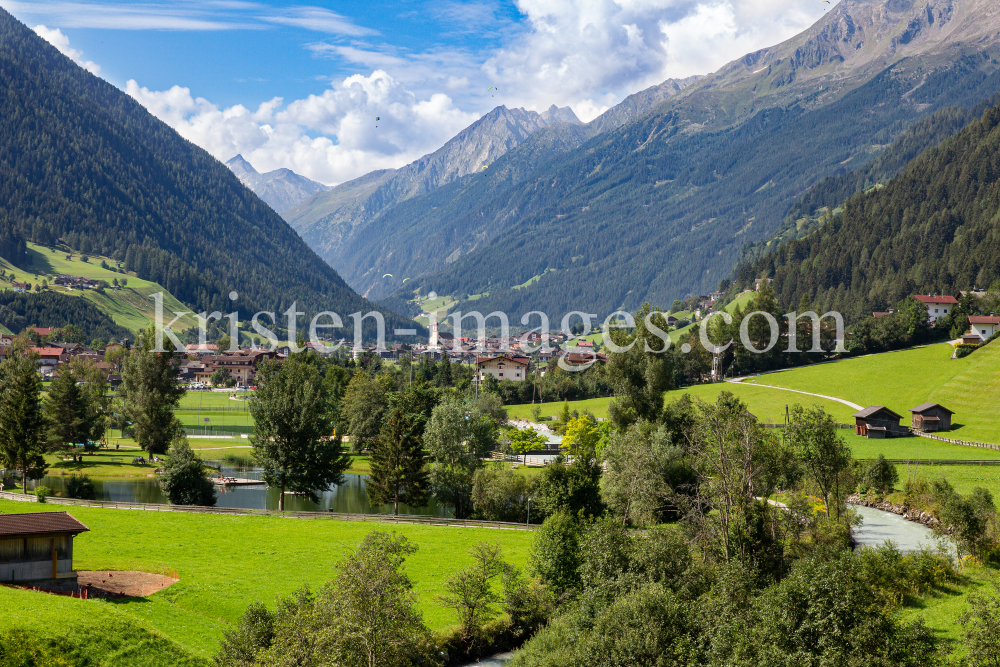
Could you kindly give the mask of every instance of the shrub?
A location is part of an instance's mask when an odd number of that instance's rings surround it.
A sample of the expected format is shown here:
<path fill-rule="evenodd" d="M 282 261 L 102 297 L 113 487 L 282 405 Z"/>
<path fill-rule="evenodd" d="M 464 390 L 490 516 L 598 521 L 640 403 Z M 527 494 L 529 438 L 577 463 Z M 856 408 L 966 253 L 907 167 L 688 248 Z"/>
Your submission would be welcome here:
<path fill-rule="evenodd" d="M 169 457 L 160 480 L 161 487 L 168 497 L 170 504 L 183 505 L 214 506 L 217 499 L 215 485 L 206 475 L 203 462 L 192 451 L 185 437 L 181 435 L 175 439 L 170 448 Z"/>
<path fill-rule="evenodd" d="M 565 512 L 560 512 L 547 518 L 538 532 L 532 545 L 528 566 L 530 573 L 539 577 L 557 596 L 580 587 L 579 569 L 581 562 L 581 556 L 579 544 L 581 527 L 574 516 Z"/>
<path fill-rule="evenodd" d="M 955 349 L 955 357 L 959 359 L 966 357 L 973 353 L 980 346 L 974 345 L 969 345 L 964 344 L 958 345 Z"/>
<path fill-rule="evenodd" d="M 71 498 L 87 500 L 96 500 L 97 496 L 95 487 L 91 479 L 86 475 L 74 475 L 67 480 L 66 487 L 66 491 L 67 497 Z"/>
<path fill-rule="evenodd" d="M 884 496 L 892 492 L 899 478 L 895 465 L 890 463 L 881 453 L 877 459 L 869 461 L 863 463 L 861 473 L 862 485 L 869 490 L 877 491 Z"/>
<path fill-rule="evenodd" d="M 45 503 L 48 496 L 52 495 L 51 489 L 45 486 L 40 486 L 36 488 L 35 493 L 38 503 Z"/>
<path fill-rule="evenodd" d="M 472 500 L 475 516 L 486 520 L 516 522 L 523 522 L 529 519 L 527 506 L 530 495 L 530 486 L 528 480 L 522 475 L 515 473 L 509 468 L 494 468 L 477 469 L 473 479 Z M 537 513 L 538 519 L 542 515 Z"/>

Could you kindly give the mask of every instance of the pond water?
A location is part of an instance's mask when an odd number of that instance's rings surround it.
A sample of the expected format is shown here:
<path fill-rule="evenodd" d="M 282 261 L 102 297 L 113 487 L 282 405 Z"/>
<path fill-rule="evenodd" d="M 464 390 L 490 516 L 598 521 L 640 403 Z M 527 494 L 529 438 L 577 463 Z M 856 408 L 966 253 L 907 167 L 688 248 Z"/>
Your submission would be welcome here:
<path fill-rule="evenodd" d="M 374 507 L 370 504 L 365 487 L 366 475 L 346 474 L 344 485 L 332 486 L 321 494 L 319 503 L 313 503 L 300 496 L 285 494 L 285 509 L 296 511 L 330 510 L 336 512 L 365 514 L 392 513 L 392 506 Z M 99 500 L 148 503 L 167 503 L 167 498 L 163 493 L 156 478 L 107 480 L 92 478 Z M 277 509 L 279 489 L 261 486 L 232 486 L 219 488 L 217 506 L 222 507 L 268 509 Z M 429 505 L 422 507 L 399 506 L 399 514 L 431 516 L 450 516 L 446 509 L 440 506 L 432 499 Z M 248 479 L 261 479 L 260 469 L 227 466 L 222 465 L 223 474 L 229 477 Z M 38 484 L 49 487 L 53 493 L 65 492 L 66 477 L 50 475 L 43 478 Z"/>
<path fill-rule="evenodd" d="M 931 529 L 921 524 L 907 520 L 897 514 L 854 504 L 853 509 L 859 513 L 863 520 L 862 526 L 853 531 L 854 537 L 860 546 L 877 546 L 891 539 L 903 553 L 917 551 L 924 547 L 936 547 L 935 534 Z"/>

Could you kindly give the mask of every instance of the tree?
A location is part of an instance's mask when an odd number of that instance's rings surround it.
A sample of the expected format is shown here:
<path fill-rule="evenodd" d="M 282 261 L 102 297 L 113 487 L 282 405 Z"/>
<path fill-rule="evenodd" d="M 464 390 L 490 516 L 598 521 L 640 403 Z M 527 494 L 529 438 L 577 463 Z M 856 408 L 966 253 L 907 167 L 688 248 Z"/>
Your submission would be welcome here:
<path fill-rule="evenodd" d="M 614 398 L 609 407 L 609 417 L 617 428 L 624 428 L 637 420 L 656 421 L 662 409 L 664 392 L 673 386 L 673 368 L 665 351 L 665 343 L 648 328 L 645 321 L 648 316 L 662 331 L 667 329 L 665 315 L 650 308 L 648 302 L 636 313 L 634 334 L 618 327 L 609 331 L 617 348 L 629 348 L 622 352 L 610 351 L 606 371 L 614 390 Z"/>
<path fill-rule="evenodd" d="M 601 439 L 600 425 L 593 415 L 585 414 L 572 420 L 567 424 L 561 447 L 563 449 L 567 449 L 573 457 L 592 458 L 597 454 L 597 446 Z"/>
<path fill-rule="evenodd" d="M 522 454 L 524 462 L 526 463 L 526 454 L 531 451 L 542 449 L 547 445 L 548 441 L 547 437 L 530 427 L 519 429 L 515 427 L 507 430 L 506 435 L 510 444 L 511 450 L 518 454 Z"/>
<path fill-rule="evenodd" d="M 40 478 L 46 467 L 44 459 L 46 421 L 44 417 L 40 395 L 41 381 L 37 372 L 37 355 L 28 351 L 26 339 L 17 340 L 0 366 L 0 460 L 5 468 L 21 471 L 23 490 L 27 493 L 27 482 L 30 477 Z"/>
<path fill-rule="evenodd" d="M 215 506 L 217 499 L 215 484 L 207 477 L 203 462 L 193 453 L 184 434 L 178 434 L 171 445 L 168 459 L 164 465 L 164 471 L 160 477 L 160 485 L 172 505 Z"/>
<path fill-rule="evenodd" d="M 111 417 L 109 387 L 105 371 L 98 367 L 96 362 L 91 359 L 76 357 L 71 360 L 70 367 L 80 386 L 90 412 L 94 418 L 90 437 L 92 441 L 101 441 L 104 437 Z"/>
<path fill-rule="evenodd" d="M 330 485 L 343 483 L 343 472 L 350 466 L 350 460 L 342 451 L 340 438 L 333 436 L 334 424 L 331 417 L 326 387 L 318 370 L 301 355 L 293 355 L 280 364 L 272 360 L 264 363 L 257 375 L 258 388 L 255 399 L 248 404 L 255 426 L 251 441 L 255 462 L 264 469 L 264 478 L 267 483 L 280 489 L 278 511 L 284 511 L 285 490 L 301 493 L 314 502 L 319 501 L 318 493 L 327 489 Z"/>
<path fill-rule="evenodd" d="M 97 500 L 97 494 L 96 489 L 91 479 L 86 475 L 72 475 L 66 481 L 66 491 L 67 497 L 72 498 L 88 500 Z"/>
<path fill-rule="evenodd" d="M 235 628 L 225 630 L 219 652 L 215 657 L 216 667 L 250 667 L 257 664 L 259 655 L 271 646 L 274 639 L 275 627 L 275 615 L 259 602 L 253 602 L 246 610 Z"/>
<path fill-rule="evenodd" d="M 600 516 L 604 510 L 604 505 L 601 499 L 600 486 L 602 467 L 595 459 L 587 460 L 577 460 L 568 466 L 561 456 L 546 466 L 538 477 L 537 486 L 533 495 L 532 512 L 537 508 L 539 516 L 548 516 L 561 511 L 566 511 L 576 515 L 581 514 L 586 517 Z"/>
<path fill-rule="evenodd" d="M 430 644 L 430 636 L 421 619 L 411 581 L 403 570 L 404 559 L 418 548 L 399 535 L 373 531 L 367 535 L 355 552 L 337 564 L 337 578 L 320 593 L 317 608 L 327 628 L 319 643 L 319 653 L 333 659 L 329 663 L 349 667 L 392 667 L 411 664 L 427 658 L 424 647 Z"/>
<path fill-rule="evenodd" d="M 374 381 L 366 372 L 356 372 L 347 385 L 341 405 L 341 423 L 345 425 L 350 436 L 352 449 L 358 452 L 372 448 L 379 435 L 388 406 L 387 395 L 390 389 L 387 378 L 380 377 Z"/>
<path fill-rule="evenodd" d="M 841 472 L 848 468 L 852 463 L 851 450 L 839 434 L 835 420 L 818 405 L 807 409 L 795 404 L 791 410 L 787 434 L 787 443 L 795 449 L 809 475 L 819 487 L 822 494 L 828 520 L 830 516 L 829 495 L 836 490 L 837 510 L 837 519 L 840 515 L 840 503 L 838 483 Z"/>
<path fill-rule="evenodd" d="M 499 543 L 479 542 L 469 551 L 473 558 L 473 563 L 460 570 L 447 579 L 444 585 L 446 593 L 438 597 L 442 605 L 453 609 L 458 613 L 462 641 L 467 645 L 472 645 L 480 638 L 484 624 L 499 614 L 499 604 L 504 600 L 494 589 L 494 580 L 502 576 L 507 567 L 502 558 L 502 551 Z"/>
<path fill-rule="evenodd" d="M 894 486 L 898 481 L 899 477 L 895 465 L 892 464 L 880 453 L 877 459 L 864 463 L 862 467 L 862 484 L 870 490 L 875 490 L 879 492 L 883 495 L 887 495 L 893 491 Z"/>
<path fill-rule="evenodd" d="M 475 472 L 471 498 L 476 517 L 492 521 L 525 522 L 531 518 L 527 514 L 527 503 L 530 496 L 529 484 L 526 477 L 513 471 L 508 467 L 490 467 L 479 469 Z"/>
<path fill-rule="evenodd" d="M 77 382 L 77 378 L 69 367 L 64 366 L 50 386 L 47 398 L 44 405 L 44 412 L 48 425 L 47 438 L 51 449 L 59 449 L 78 444 L 88 444 L 92 438 L 98 418 Z"/>
<path fill-rule="evenodd" d="M 442 356 L 439 367 L 437 378 L 437 386 L 443 388 L 453 386 L 453 376 L 450 359 L 447 353 L 443 353 Z"/>
<path fill-rule="evenodd" d="M 174 411 L 185 391 L 177 382 L 179 363 L 174 357 L 172 342 L 167 338 L 164 342 L 164 352 L 156 353 L 153 330 L 149 329 L 138 338 L 135 346 L 124 359 L 121 375 L 122 381 L 116 393 L 117 410 L 131 426 L 133 436 L 141 448 L 151 456 L 163 453 L 182 427 Z"/>
<path fill-rule="evenodd" d="M 225 367 L 221 367 L 214 371 L 210 377 L 210 381 L 212 385 L 217 387 L 232 386 L 236 383 L 231 376 L 229 369 Z"/>
<path fill-rule="evenodd" d="M 443 504 L 452 508 L 456 518 L 467 518 L 472 512 L 471 496 L 474 476 L 494 439 L 493 433 L 498 429 L 490 417 L 469 409 L 458 399 L 448 399 L 436 406 L 424 431 L 423 441 L 431 463 L 429 474 L 430 487 L 434 496 Z"/>
<path fill-rule="evenodd" d="M 551 588 L 557 596 L 580 587 L 579 569 L 581 562 L 581 555 L 579 545 L 581 528 L 577 519 L 568 512 L 559 512 L 546 518 L 541 528 L 537 533 L 531 547 L 528 564 L 529 572 L 540 578 L 543 583 Z"/>
<path fill-rule="evenodd" d="M 428 475 L 424 470 L 425 457 L 421 441 L 417 434 L 413 418 L 398 406 L 390 407 L 389 413 L 371 453 L 370 466 L 371 471 L 366 487 L 372 505 L 393 504 L 394 515 L 398 515 L 399 504 L 404 503 L 413 506 L 421 506 L 426 503 L 429 495 Z"/>
<path fill-rule="evenodd" d="M 641 421 L 633 424 L 624 432 L 619 431 L 612 434 L 609 444 L 604 448 L 606 467 L 603 477 L 603 493 L 609 507 L 622 516 L 622 524 L 633 523 L 641 526 L 662 523 L 675 487 L 696 486 L 695 472 L 683 461 L 685 454 L 681 448 L 673 446 L 666 429 Z M 678 489 L 690 493 L 690 488 Z"/>

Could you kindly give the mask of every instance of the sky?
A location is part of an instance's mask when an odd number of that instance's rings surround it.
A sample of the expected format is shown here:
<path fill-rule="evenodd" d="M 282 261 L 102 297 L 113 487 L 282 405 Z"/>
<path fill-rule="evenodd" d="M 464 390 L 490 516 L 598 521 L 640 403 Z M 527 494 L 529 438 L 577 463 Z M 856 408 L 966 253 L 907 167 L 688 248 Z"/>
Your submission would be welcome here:
<path fill-rule="evenodd" d="M 553 104 L 570 107 L 586 122 L 629 95 L 664 80 L 708 73 L 749 52 L 781 42 L 814 24 L 832 5 L 812 0 L 395 0 L 290 2 L 280 0 L 0 0 L 1 6 L 79 64 L 132 96 L 152 113 L 223 162 L 240 153 L 260 172 L 284 167 L 331 186 L 377 169 L 400 167 L 432 151 L 497 105 L 543 111 Z"/>

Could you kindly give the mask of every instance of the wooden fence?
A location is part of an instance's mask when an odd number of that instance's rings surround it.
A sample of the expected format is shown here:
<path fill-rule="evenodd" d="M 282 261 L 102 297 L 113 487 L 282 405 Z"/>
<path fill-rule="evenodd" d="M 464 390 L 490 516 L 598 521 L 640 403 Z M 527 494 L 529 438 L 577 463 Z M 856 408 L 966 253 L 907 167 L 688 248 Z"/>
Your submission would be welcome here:
<path fill-rule="evenodd" d="M 912 433 L 921 437 L 948 443 L 966 446 L 990 449 L 1000 451 L 1000 445 L 961 440 L 959 439 L 946 438 L 941 436 L 934 435 L 915 429 L 910 429 Z"/>
<path fill-rule="evenodd" d="M 177 512 L 203 514 L 266 516 L 307 519 L 391 523 L 518 530 L 537 530 L 540 526 L 517 523 L 464 519 L 458 519 L 413 515 L 359 514 L 316 511 L 284 511 L 244 508 L 188 506 L 146 503 L 137 503 L 72 499 L 48 496 L 45 501 L 46 504 L 109 508 L 128 510 Z M 6 492 L 0 492 L 0 498 L 25 502 L 38 502 L 36 496 L 29 494 Z"/>
<path fill-rule="evenodd" d="M 932 466 L 939 465 L 963 465 L 996 466 L 1000 466 L 1000 459 L 996 460 L 958 460 L 936 459 L 886 459 L 888 463 L 904 465 L 928 465 Z M 876 459 L 857 459 L 860 461 L 871 461 Z"/>

